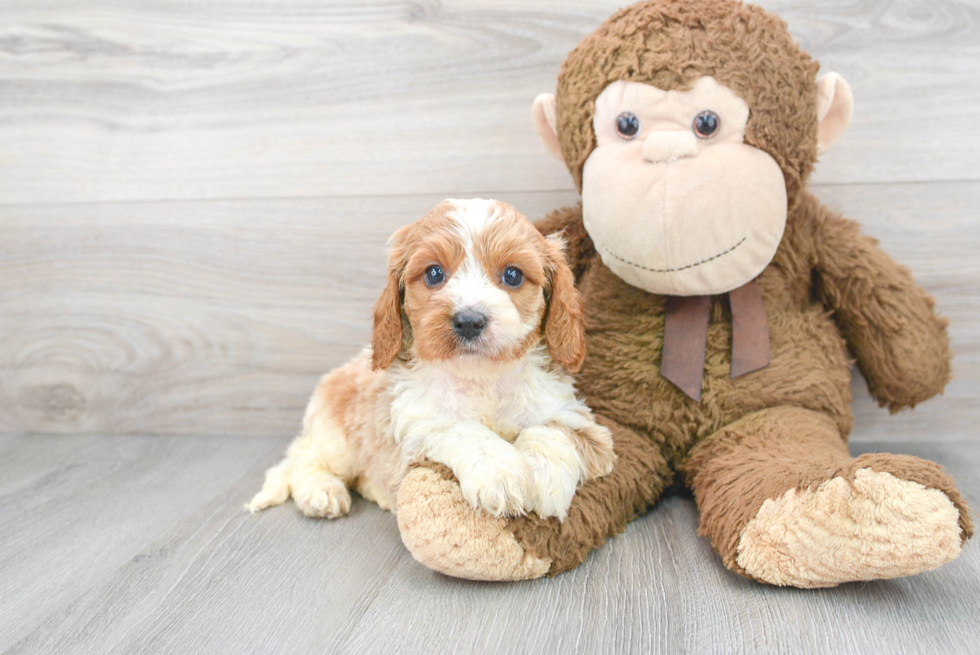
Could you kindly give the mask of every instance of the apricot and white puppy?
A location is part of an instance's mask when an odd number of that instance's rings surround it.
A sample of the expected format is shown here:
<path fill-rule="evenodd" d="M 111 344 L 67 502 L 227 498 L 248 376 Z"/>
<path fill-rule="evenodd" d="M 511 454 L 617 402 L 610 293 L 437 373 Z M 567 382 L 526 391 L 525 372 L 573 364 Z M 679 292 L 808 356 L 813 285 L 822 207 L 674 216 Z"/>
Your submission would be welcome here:
<path fill-rule="evenodd" d="M 615 460 L 610 432 L 596 423 L 588 407 L 576 397 L 569 371 L 579 370 L 585 355 L 582 306 L 559 237 L 544 238 L 528 220 L 506 203 L 478 200 L 446 200 L 418 221 L 397 231 L 391 239 L 388 283 L 375 308 L 373 342 L 355 360 L 323 377 L 308 406 L 302 432 L 289 448 L 284 462 L 269 470 L 262 490 L 246 508 L 253 512 L 282 503 L 291 495 L 305 515 L 335 518 L 349 512 L 349 486 L 386 509 L 394 510 L 398 487 L 411 466 L 428 458 L 451 468 L 468 503 L 495 516 L 518 515 L 531 511 L 563 520 L 579 484 L 610 472 Z"/>

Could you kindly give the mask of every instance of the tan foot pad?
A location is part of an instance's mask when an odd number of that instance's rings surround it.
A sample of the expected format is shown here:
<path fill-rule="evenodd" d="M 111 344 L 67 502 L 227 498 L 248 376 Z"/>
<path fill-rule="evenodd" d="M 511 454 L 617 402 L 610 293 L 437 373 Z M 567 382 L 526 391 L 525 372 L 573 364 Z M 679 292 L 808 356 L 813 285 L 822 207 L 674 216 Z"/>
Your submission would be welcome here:
<path fill-rule="evenodd" d="M 958 556 L 961 549 L 961 533 L 958 510 L 943 492 L 889 474 L 865 468 L 856 471 L 853 482 L 837 476 L 812 490 L 790 490 L 777 499 L 765 501 L 757 515 L 748 523 L 741 534 L 736 561 L 751 577 L 776 585 L 803 587 L 829 587 L 845 582 L 901 577 L 936 568 Z"/>
<path fill-rule="evenodd" d="M 506 527 L 506 521 L 475 510 L 463 497 L 458 485 L 453 481 L 445 479 L 429 468 L 417 468 L 410 472 L 401 485 L 398 495 L 397 518 L 403 542 L 418 562 L 429 568 L 450 576 L 474 580 L 495 581 L 513 581 L 537 578 L 547 574 L 552 561 L 529 556 Z"/>

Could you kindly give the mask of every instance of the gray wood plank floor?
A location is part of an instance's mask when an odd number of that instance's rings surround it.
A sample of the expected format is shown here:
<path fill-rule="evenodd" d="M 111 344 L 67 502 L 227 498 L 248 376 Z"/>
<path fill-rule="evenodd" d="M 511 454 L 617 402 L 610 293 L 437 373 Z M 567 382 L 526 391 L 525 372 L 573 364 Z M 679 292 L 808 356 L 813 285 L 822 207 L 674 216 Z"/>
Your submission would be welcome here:
<path fill-rule="evenodd" d="M 517 584 L 472 583 L 436 575 L 415 562 L 400 543 L 394 516 L 357 497 L 351 516 L 335 521 L 306 519 L 290 504 L 251 517 L 241 506 L 260 485 L 264 468 L 276 461 L 286 441 L 256 437 L 12 436 L 0 438 L 0 567 L 3 591 L 0 600 L 0 653 L 746 653 L 975 653 L 980 625 L 980 550 L 971 544 L 957 560 L 940 569 L 910 578 L 807 591 L 760 586 L 727 572 L 696 532 L 698 514 L 691 499 L 670 497 L 570 573 L 555 578 Z M 973 443 L 903 444 L 898 448 L 871 441 L 854 446 L 855 453 L 889 449 L 943 461 L 970 502 L 980 506 L 980 449 Z"/>

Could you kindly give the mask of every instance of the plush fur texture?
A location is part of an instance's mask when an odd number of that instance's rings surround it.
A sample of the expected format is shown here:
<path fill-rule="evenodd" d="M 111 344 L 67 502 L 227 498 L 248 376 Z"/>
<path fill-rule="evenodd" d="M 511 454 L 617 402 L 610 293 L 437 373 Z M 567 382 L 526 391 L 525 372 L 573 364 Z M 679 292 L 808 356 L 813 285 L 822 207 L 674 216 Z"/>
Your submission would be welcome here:
<path fill-rule="evenodd" d="M 816 160 L 816 92 L 813 82 L 820 65 L 800 50 L 787 31 L 782 20 L 760 8 L 724 0 L 661 0 L 638 3 L 620 10 L 583 41 L 566 58 L 558 79 L 557 127 L 562 151 L 572 176 L 581 191 L 582 166 L 597 143 L 591 122 L 597 97 L 609 83 L 619 80 L 647 83 L 664 90 L 691 89 L 700 77 L 709 76 L 735 91 L 752 109 L 744 140 L 774 157 L 786 177 L 788 197 L 796 198 Z"/>
<path fill-rule="evenodd" d="M 445 466 L 434 468 L 416 468 L 404 479 L 399 496 L 404 505 L 397 515 L 400 531 L 407 537 L 406 545 L 422 565 L 450 576 L 478 580 L 511 581 L 540 577 L 550 570 L 553 561 L 532 556 L 515 538 L 506 521 L 481 512 L 470 511 L 452 472 Z"/>
<path fill-rule="evenodd" d="M 525 556 L 551 562 L 550 575 L 575 567 L 594 549 L 655 503 L 678 474 L 693 491 L 701 513 L 701 530 L 731 570 L 763 582 L 807 587 L 915 573 L 949 561 L 973 532 L 969 509 L 939 465 L 912 457 L 881 454 L 850 458 L 845 441 L 851 429 L 850 365 L 855 360 L 876 400 L 893 412 L 913 406 L 941 392 L 951 376 L 946 320 L 934 314 L 934 300 L 851 221 L 828 209 L 803 190 L 817 154 L 816 64 L 794 44 L 781 20 L 758 9 L 729 0 L 651 0 L 621 10 L 569 54 L 559 78 L 557 123 L 562 152 L 578 185 L 582 167 L 596 143 L 591 120 L 596 96 L 614 80 L 642 81 L 665 89 L 688 88 L 700 77 L 709 74 L 744 97 L 751 111 L 744 139 L 778 161 L 786 181 L 789 214 L 780 246 L 757 280 L 767 310 L 771 339 L 771 364 L 737 379 L 730 378 L 731 316 L 725 296 L 712 298 L 701 401 L 693 402 L 660 375 L 665 298 L 628 285 L 605 266 L 583 225 L 580 206 L 556 210 L 537 225 L 544 234 L 560 233 L 567 241 L 572 268 L 584 299 L 588 356 L 577 379 L 581 394 L 613 436 L 618 462 L 612 473 L 581 488 L 564 523 L 532 516 L 510 519 L 506 525 L 522 548 L 510 570 Z M 459 516 L 432 512 L 428 521 L 402 527 L 407 545 L 424 533 L 450 534 L 473 550 L 482 538 L 458 524 Z M 816 517 L 825 528 L 815 548 L 801 548 L 799 526 Z M 466 578 L 502 564 L 471 561 Z M 445 486 L 418 503 L 450 502 Z M 875 529 L 876 519 L 887 515 L 885 531 Z M 870 548 L 874 539 L 888 543 Z"/>
<path fill-rule="evenodd" d="M 962 549 L 961 532 L 957 524 L 958 510 L 944 492 L 890 474 L 861 467 L 851 479 L 838 475 L 811 489 L 792 488 L 776 499 L 768 499 L 741 533 L 737 563 L 747 576 L 777 584 L 809 588 L 835 586 L 843 580 L 860 581 L 904 576 L 935 568 L 957 557 Z"/>
<path fill-rule="evenodd" d="M 389 282 L 376 306 L 373 345 L 350 363 L 324 376 L 307 408 L 302 432 L 290 447 L 283 462 L 269 471 L 264 487 L 247 507 L 253 512 L 283 502 L 291 495 L 305 515 L 337 519 L 350 510 L 349 486 L 386 509 L 395 510 L 398 490 L 411 465 L 427 459 L 447 465 L 460 480 L 459 495 L 472 510 L 498 517 L 531 513 L 563 520 L 578 485 L 609 472 L 615 459 L 610 434 L 575 395 L 572 380 L 559 363 L 574 369 L 580 367 L 584 353 L 581 303 L 558 237 L 545 238 L 511 206 L 491 201 L 446 201 L 417 222 L 398 231 L 391 242 Z M 458 322 L 462 313 L 482 316 L 481 330 L 467 336 Z M 504 272 L 515 267 L 523 274 L 521 282 L 508 284 Z"/>

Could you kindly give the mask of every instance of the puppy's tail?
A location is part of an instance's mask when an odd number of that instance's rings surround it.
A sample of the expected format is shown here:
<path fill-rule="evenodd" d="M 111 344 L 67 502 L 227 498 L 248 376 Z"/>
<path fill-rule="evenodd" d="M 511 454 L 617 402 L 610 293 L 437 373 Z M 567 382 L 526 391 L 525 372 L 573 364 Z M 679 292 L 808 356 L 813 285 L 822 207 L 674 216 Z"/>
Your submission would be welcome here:
<path fill-rule="evenodd" d="M 287 457 L 280 464 L 268 469 L 263 486 L 260 492 L 256 494 L 250 502 L 245 505 L 246 510 L 254 514 L 266 508 L 280 505 L 286 501 L 290 495 L 289 476 L 292 469 L 292 461 Z"/>

